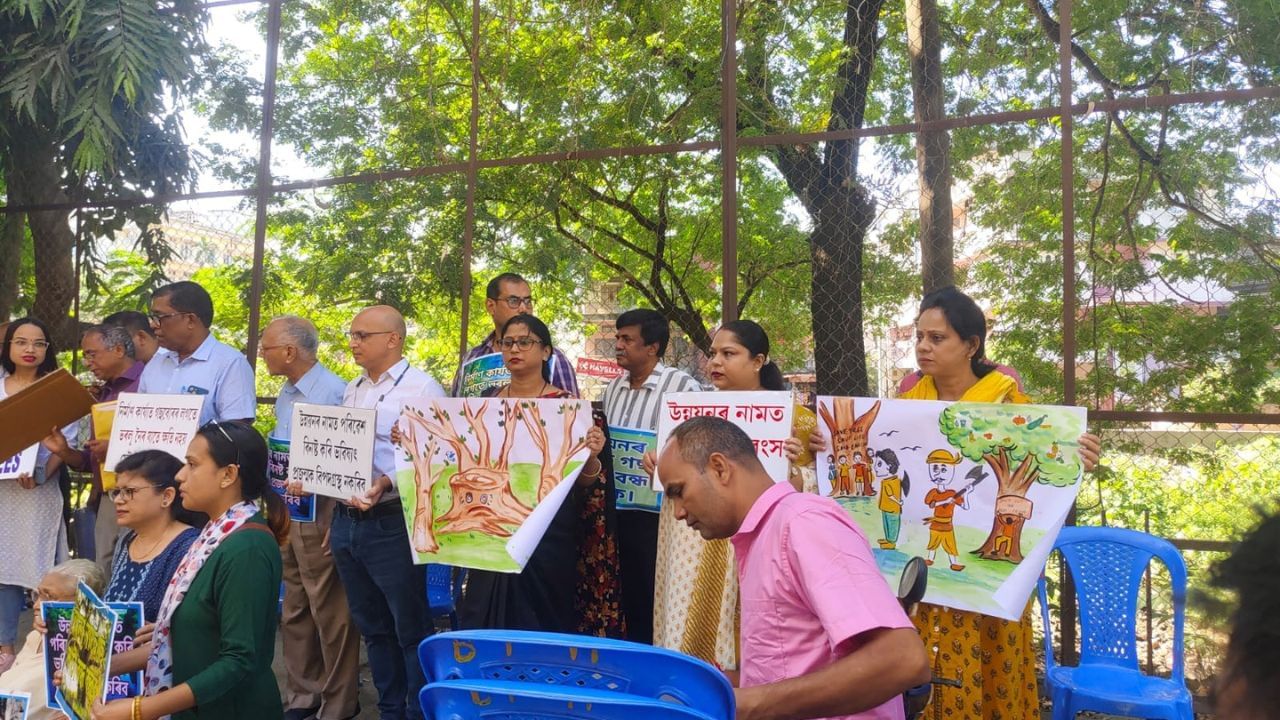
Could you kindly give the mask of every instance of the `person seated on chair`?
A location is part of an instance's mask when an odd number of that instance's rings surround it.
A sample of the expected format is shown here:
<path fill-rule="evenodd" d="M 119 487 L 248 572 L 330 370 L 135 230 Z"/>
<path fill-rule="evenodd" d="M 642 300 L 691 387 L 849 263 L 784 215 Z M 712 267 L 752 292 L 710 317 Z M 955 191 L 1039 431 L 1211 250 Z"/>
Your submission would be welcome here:
<path fill-rule="evenodd" d="M 1261 720 L 1274 717 L 1280 705 L 1280 671 L 1280 630 L 1276 624 L 1280 613 L 1280 536 L 1280 513 L 1266 518 L 1246 537 L 1230 556 L 1215 567 L 1212 581 L 1215 586 L 1236 591 L 1239 603 L 1233 614 L 1226 658 L 1216 682 L 1214 716 L 1220 720 Z"/>
<path fill-rule="evenodd" d="M 761 464 L 750 438 L 733 423 L 713 417 L 697 417 L 677 426 L 661 453 L 658 470 L 674 514 L 707 539 L 731 538 L 736 556 L 741 602 L 741 686 L 735 690 L 738 718 L 904 718 L 901 693 L 930 679 L 925 650 L 909 619 L 879 572 L 865 536 L 835 500 L 797 491 L 788 483 L 775 483 Z"/>

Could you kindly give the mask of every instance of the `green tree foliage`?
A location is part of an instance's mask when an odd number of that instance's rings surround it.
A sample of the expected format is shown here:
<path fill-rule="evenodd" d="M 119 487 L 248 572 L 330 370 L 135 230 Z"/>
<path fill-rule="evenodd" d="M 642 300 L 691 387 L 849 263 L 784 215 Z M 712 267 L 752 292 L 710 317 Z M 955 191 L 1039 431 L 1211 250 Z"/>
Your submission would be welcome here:
<path fill-rule="evenodd" d="M 204 12 L 194 0 L 177 0 L 160 5 L 139 0 L 0 0 L 0 131 L 0 158 L 3 162 L 8 205 L 44 205 L 175 192 L 187 187 L 194 173 L 176 114 L 182 92 L 189 89 L 201 40 Z M 31 311 L 50 323 L 63 344 L 75 338 L 68 315 L 77 283 L 71 258 L 75 237 L 65 209 L 7 215 L 2 250 L 11 258 L 29 241 L 33 246 L 35 292 Z M 90 237 L 113 232 L 132 219 L 144 231 L 138 245 L 158 267 L 168 258 L 164 237 L 147 230 L 160 211 L 143 205 L 132 210 L 81 214 L 79 221 Z M 8 314 L 17 302 L 16 283 L 0 281 L 0 314 Z"/>

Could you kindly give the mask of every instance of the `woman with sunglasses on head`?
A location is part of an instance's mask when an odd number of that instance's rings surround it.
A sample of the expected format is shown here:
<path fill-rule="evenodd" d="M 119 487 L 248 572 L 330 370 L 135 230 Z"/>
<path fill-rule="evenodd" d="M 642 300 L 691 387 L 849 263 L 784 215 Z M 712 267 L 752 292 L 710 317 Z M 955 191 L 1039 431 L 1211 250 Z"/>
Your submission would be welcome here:
<path fill-rule="evenodd" d="M 458 608 L 462 627 L 520 629 L 592 634 L 620 635 L 620 596 L 616 566 L 616 545 L 610 545 L 612 524 L 605 521 L 612 493 L 600 456 L 606 437 L 601 428 L 593 424 L 586 436 L 589 455 L 574 488 L 559 509 L 521 574 L 469 571 L 467 591 Z M 570 399 L 576 395 L 552 384 L 548 362 L 554 350 L 548 328 L 537 318 L 523 313 L 510 318 L 499 331 L 497 344 L 512 378 L 508 384 L 487 392 L 490 397 L 530 399 Z"/>
<path fill-rule="evenodd" d="M 252 718 L 256 720 L 278 720 L 283 717 L 282 702 L 272 667 L 281 571 L 280 544 L 288 540 L 289 515 L 280 496 L 268 487 L 266 442 L 252 426 L 236 422 L 211 422 L 201 427 L 187 449 L 186 462 L 177 475 L 179 495 L 187 509 L 207 514 L 210 518 L 178 566 L 167 587 L 150 641 L 131 651 L 113 656 L 112 671 L 123 673 L 146 669 L 145 696 L 95 706 L 93 720 L 152 720 L 170 715 L 174 720 L 205 718 Z"/>
<path fill-rule="evenodd" d="M 56 477 L 63 461 L 49 447 L 51 440 L 47 439 L 37 446 L 34 470 L 15 479 L 0 480 L 0 526 L 8 541 L 0 547 L 0 674 L 14 663 L 19 618 L 26 602 L 28 590 L 35 589 L 43 576 L 58 562 L 67 557 L 65 532 L 62 520 L 63 497 Z M 57 368 L 56 352 L 50 341 L 49 329 L 37 319 L 25 317 L 7 324 L 0 353 L 0 400 L 20 392 Z M 73 424 L 57 432 L 73 435 L 77 425 Z"/>
<path fill-rule="evenodd" d="M 184 464 L 166 452 L 147 450 L 128 455 L 115 466 L 116 486 L 104 495 L 112 506 L 103 505 L 102 511 L 114 511 L 120 527 L 127 529 L 116 545 L 110 581 L 103 600 L 117 602 L 142 602 L 147 623 L 155 623 L 167 587 L 179 564 L 207 521 L 205 516 L 185 510 L 179 493 L 176 477 Z"/>

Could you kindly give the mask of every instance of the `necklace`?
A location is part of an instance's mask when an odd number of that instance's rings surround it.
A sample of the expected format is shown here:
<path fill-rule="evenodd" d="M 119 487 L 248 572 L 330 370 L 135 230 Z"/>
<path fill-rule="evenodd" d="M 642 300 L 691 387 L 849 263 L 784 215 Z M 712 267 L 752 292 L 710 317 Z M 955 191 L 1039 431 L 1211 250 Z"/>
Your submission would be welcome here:
<path fill-rule="evenodd" d="M 153 554 L 166 538 L 168 532 L 162 532 L 159 537 L 145 553 L 140 552 L 136 553 L 138 557 L 134 557 L 133 544 L 130 544 L 130 557 L 134 562 L 141 563 L 154 559 Z M 135 540 L 138 538 L 135 535 Z"/>
<path fill-rule="evenodd" d="M 511 398 L 511 384 L 510 383 L 500 392 L 499 396 L 502 397 Z M 547 387 L 547 382 L 544 380 L 537 394 L 532 397 L 541 398 L 544 394 Z"/>

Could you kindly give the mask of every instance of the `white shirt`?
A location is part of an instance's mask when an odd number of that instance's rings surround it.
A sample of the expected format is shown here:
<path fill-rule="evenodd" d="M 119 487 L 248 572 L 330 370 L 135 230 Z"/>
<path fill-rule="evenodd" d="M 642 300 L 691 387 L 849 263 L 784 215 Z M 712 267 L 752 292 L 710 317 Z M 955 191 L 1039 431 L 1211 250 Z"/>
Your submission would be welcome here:
<path fill-rule="evenodd" d="M 145 367 L 140 379 L 138 392 L 151 394 L 194 394 L 204 396 L 199 423 L 255 418 L 257 405 L 253 370 L 243 354 L 209 335 L 192 355 L 179 362 L 177 351 L 160 349 Z"/>
<path fill-rule="evenodd" d="M 681 370 L 658 363 L 637 390 L 630 387 L 630 373 L 625 374 L 610 381 L 603 394 L 603 404 L 608 423 L 613 426 L 656 432 L 660 415 L 662 396 L 670 392 L 695 392 L 703 389 L 693 377 Z"/>
<path fill-rule="evenodd" d="M 349 382 L 343 395 L 343 406 L 376 410 L 376 424 L 373 468 L 371 477 L 377 478 L 385 474 L 391 481 L 391 489 L 383 495 L 382 502 L 398 497 L 395 468 L 395 448 L 390 441 L 390 431 L 401 414 L 403 402 L 408 399 L 426 397 L 441 398 L 447 397 L 441 385 L 424 371 L 411 367 L 406 359 L 402 359 L 374 380 L 366 372 Z"/>

